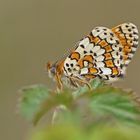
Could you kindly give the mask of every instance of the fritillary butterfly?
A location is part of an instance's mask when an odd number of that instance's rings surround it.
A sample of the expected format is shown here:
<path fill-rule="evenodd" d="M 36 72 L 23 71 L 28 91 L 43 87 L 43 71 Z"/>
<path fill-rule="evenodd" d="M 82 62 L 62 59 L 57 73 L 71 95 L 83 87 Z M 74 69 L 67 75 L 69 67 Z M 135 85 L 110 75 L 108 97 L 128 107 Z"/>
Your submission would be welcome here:
<path fill-rule="evenodd" d="M 126 68 L 131 60 L 138 46 L 138 30 L 136 26 L 134 24 L 130 23 L 124 23 L 122 24 L 117 26 L 111 29 L 104 27 L 97 27 L 92 30 L 88 35 L 78 42 L 75 48 L 71 51 L 67 57 L 59 61 L 58 61 L 52 65 L 48 62 L 47 67 L 48 72 L 53 76 L 57 82 L 58 88 L 62 90 L 63 84 L 67 82 L 74 87 L 77 87 L 82 86 L 86 84 L 90 87 L 90 81 L 94 79 L 94 78 L 98 78 L 109 81 L 114 81 L 120 78 L 125 74 Z"/>

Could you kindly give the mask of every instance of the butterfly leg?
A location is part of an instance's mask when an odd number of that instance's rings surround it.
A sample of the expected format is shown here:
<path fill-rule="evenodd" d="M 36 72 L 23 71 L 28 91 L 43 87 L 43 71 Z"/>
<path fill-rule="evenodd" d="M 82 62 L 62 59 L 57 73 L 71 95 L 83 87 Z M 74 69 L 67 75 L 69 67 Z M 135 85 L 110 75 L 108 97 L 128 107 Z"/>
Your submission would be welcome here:
<path fill-rule="evenodd" d="M 78 88 L 78 83 L 77 85 L 76 81 L 69 77 L 71 85 L 75 87 L 76 88 Z"/>
<path fill-rule="evenodd" d="M 56 72 L 55 78 L 57 82 L 57 87 L 59 91 L 62 91 L 63 87 L 63 86 L 60 75 L 57 73 Z"/>
<path fill-rule="evenodd" d="M 71 77 L 71 79 L 75 82 L 76 82 L 87 85 L 87 86 L 91 91 L 92 88 L 90 84 L 88 84 L 90 83 L 82 79 L 80 79 L 77 77 Z"/>

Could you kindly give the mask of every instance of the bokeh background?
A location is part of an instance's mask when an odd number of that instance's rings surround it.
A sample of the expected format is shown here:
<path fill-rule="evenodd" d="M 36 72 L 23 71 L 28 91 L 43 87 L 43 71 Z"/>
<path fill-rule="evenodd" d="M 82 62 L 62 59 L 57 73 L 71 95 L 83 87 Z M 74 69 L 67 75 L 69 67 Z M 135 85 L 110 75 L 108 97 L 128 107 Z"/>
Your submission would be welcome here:
<path fill-rule="evenodd" d="M 22 140 L 26 139 L 28 133 L 32 126 L 24 120 L 21 116 L 16 113 L 16 108 L 19 97 L 18 90 L 23 87 L 29 85 L 40 83 L 44 84 L 53 89 L 54 85 L 52 80 L 48 78 L 44 68 L 45 63 L 49 60 L 54 61 L 62 57 L 69 49 L 73 47 L 75 43 L 85 35 L 93 28 L 96 26 L 100 26 L 112 27 L 124 22 L 131 22 L 135 23 L 140 30 L 140 1 L 138 0 L 65 0 L 0 0 L 0 139 L 3 140 Z M 122 81 L 117 83 L 116 85 L 121 87 L 128 88 L 132 89 L 138 93 L 140 89 L 140 49 L 138 49 L 136 54 L 128 68 L 126 78 Z"/>

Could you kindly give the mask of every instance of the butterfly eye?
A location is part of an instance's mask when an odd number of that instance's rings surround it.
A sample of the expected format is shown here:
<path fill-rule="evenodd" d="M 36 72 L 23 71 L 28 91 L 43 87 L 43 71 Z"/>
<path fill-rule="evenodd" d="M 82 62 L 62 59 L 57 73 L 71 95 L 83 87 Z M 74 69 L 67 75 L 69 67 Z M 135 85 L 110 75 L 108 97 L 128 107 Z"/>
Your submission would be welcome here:
<path fill-rule="evenodd" d="M 48 62 L 46 67 L 47 69 L 47 70 L 51 76 L 54 76 L 56 72 L 56 64 L 53 64 L 53 65 L 49 62 Z"/>
<path fill-rule="evenodd" d="M 51 74 L 55 75 L 56 71 L 56 65 L 52 65 L 51 69 L 50 70 Z"/>

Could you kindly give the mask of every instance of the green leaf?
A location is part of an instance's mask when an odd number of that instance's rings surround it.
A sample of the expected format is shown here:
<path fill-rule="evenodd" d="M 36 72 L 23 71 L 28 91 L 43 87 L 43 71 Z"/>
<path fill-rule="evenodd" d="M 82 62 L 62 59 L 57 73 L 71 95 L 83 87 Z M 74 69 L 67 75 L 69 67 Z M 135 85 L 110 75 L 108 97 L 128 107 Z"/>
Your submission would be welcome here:
<path fill-rule="evenodd" d="M 98 89 L 94 91 L 93 92 L 91 99 L 90 103 L 89 101 L 89 107 L 90 105 L 91 109 L 95 115 L 95 116 L 98 115 L 105 117 L 103 116 L 109 115 L 109 119 L 112 117 L 118 120 L 119 121 L 121 121 L 134 124 L 140 125 L 140 110 L 136 103 L 135 103 L 129 95 L 131 94 L 120 89 L 112 87 L 107 86 Z"/>
<path fill-rule="evenodd" d="M 21 90 L 21 95 L 22 95 L 19 105 L 19 110 L 22 115 L 27 119 L 31 121 L 32 121 L 36 113 L 38 112 L 43 101 L 50 97 L 48 90 L 45 86 L 41 85 L 34 85 L 32 86 L 26 87 Z"/>
<path fill-rule="evenodd" d="M 20 110 L 21 114 L 29 120 L 33 122 L 35 126 L 41 118 L 46 114 L 54 111 L 57 112 L 58 116 L 61 116 L 61 122 L 63 122 L 62 118 L 65 122 L 65 116 L 63 117 L 63 115 L 69 114 L 69 118 L 78 118 L 78 120 L 83 126 L 83 124 L 90 125 L 96 125 L 94 124 L 102 121 L 102 120 L 106 122 L 110 122 L 110 120 L 115 120 L 115 122 L 120 122 L 120 121 L 131 124 L 136 124 L 140 125 L 140 110 L 138 106 L 134 101 L 130 95 L 132 94 L 130 93 L 118 88 L 116 88 L 109 86 L 105 85 L 102 81 L 98 81 L 96 80 L 91 84 L 93 88 L 93 90 L 89 90 L 85 87 L 81 88 L 73 93 L 73 91 L 69 89 L 65 90 L 60 93 L 59 93 L 52 91 L 48 91 L 48 89 L 44 86 L 39 85 L 33 86 L 28 87 L 21 90 L 22 94 L 22 99 L 20 103 Z M 65 107 L 63 108 L 58 108 L 61 106 Z M 85 117 L 83 120 L 83 116 L 86 116 L 86 120 Z M 68 113 L 63 113 L 63 111 L 65 112 L 66 111 Z M 62 112 L 59 110 L 63 110 Z"/>

